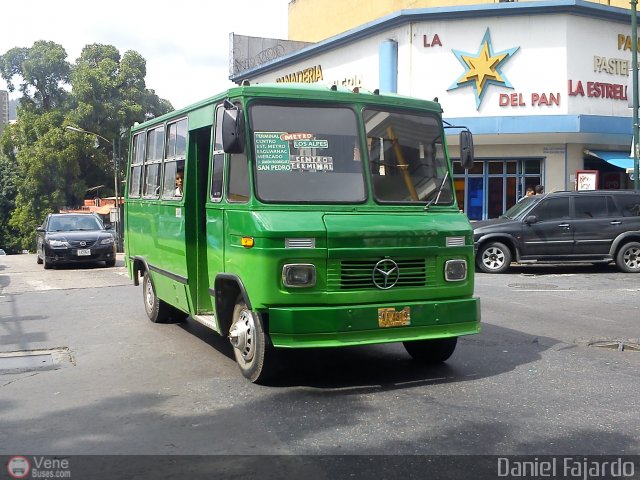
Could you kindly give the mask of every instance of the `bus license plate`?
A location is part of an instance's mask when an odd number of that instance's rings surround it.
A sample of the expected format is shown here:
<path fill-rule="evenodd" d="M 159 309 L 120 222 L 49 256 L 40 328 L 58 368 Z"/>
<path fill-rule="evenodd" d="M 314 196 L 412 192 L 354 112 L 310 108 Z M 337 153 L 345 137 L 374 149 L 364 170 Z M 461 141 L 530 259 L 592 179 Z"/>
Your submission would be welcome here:
<path fill-rule="evenodd" d="M 89 249 L 78 249 L 77 251 L 77 255 L 80 256 L 90 256 L 91 254 L 91 250 Z"/>
<path fill-rule="evenodd" d="M 410 307 L 406 307 L 398 312 L 395 308 L 378 308 L 378 321 L 379 327 L 391 327 L 406 326 L 410 325 Z"/>

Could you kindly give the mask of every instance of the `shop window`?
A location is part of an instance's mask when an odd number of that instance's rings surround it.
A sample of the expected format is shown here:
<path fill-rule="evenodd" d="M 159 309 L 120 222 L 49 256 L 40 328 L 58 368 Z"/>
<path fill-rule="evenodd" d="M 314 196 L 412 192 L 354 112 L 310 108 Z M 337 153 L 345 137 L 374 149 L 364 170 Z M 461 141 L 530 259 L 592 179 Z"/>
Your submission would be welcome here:
<path fill-rule="evenodd" d="M 502 174 L 503 170 L 504 162 L 500 161 L 489 161 L 488 164 L 488 173 L 491 174 Z"/>

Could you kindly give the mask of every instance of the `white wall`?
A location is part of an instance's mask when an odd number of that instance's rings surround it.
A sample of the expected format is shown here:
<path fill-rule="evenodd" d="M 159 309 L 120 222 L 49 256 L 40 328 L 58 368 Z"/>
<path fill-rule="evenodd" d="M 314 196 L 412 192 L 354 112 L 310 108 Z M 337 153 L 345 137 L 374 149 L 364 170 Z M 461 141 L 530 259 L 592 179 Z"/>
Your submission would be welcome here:
<path fill-rule="evenodd" d="M 626 85 L 628 76 L 594 71 L 594 56 L 631 60 L 631 51 L 618 50 L 618 34 L 629 34 L 629 27 L 619 23 L 567 14 L 550 14 L 531 16 L 503 16 L 415 23 L 386 31 L 353 43 L 256 77 L 253 82 L 270 82 L 283 75 L 321 64 L 325 84 L 356 78 L 366 88 L 372 90 L 379 87 L 379 45 L 390 38 L 398 42 L 398 93 L 428 99 L 438 98 L 448 117 L 525 116 L 550 115 L 582 115 L 631 116 L 626 100 L 589 97 L 587 93 L 587 82 L 601 82 Z M 472 86 L 449 90 L 466 70 L 452 51 L 460 51 L 475 57 L 480 50 L 486 30 L 489 29 L 493 55 L 518 48 L 501 66 L 502 79 L 513 86 L 488 85 L 479 107 Z M 572 92 L 581 80 L 585 95 L 570 95 L 568 80 L 573 80 Z M 437 34 L 440 43 L 432 44 Z"/>

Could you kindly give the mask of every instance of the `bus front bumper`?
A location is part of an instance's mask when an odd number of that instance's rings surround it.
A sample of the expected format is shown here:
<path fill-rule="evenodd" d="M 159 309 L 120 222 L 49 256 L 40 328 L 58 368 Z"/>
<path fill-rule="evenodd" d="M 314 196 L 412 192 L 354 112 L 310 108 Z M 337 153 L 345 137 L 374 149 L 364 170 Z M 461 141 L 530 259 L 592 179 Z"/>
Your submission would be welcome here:
<path fill-rule="evenodd" d="M 274 308 L 268 310 L 270 339 L 275 347 L 284 348 L 302 348 L 333 347 L 443 338 L 474 334 L 480 332 L 480 298 L 426 302 L 414 302 L 378 305 L 329 306 Z"/>

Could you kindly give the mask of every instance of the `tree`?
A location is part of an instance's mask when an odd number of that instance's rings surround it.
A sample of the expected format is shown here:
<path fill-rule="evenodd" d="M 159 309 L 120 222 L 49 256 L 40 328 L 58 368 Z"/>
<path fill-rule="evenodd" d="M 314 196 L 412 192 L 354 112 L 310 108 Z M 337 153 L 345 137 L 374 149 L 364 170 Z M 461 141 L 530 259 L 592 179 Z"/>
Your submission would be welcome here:
<path fill-rule="evenodd" d="M 146 60 L 135 51 L 128 51 L 121 57 L 117 49 L 112 45 L 92 44 L 86 46 L 72 69 L 71 75 L 73 107 L 67 118 L 68 124 L 93 132 L 116 142 L 116 155 L 126 159 L 127 149 L 121 138 L 135 122 L 141 122 L 174 110 L 169 102 L 158 97 L 153 91 L 146 88 L 145 80 L 146 72 Z M 94 185 L 102 184 L 110 185 L 108 178 L 113 176 L 113 166 L 106 161 L 110 156 L 111 145 L 102 144 L 99 151 L 103 156 L 94 167 L 108 166 L 102 169 L 103 178 L 96 178 Z M 84 163 L 89 163 L 89 159 L 84 159 Z M 121 171 L 124 162 L 120 162 Z"/>
<path fill-rule="evenodd" d="M 37 110 L 49 111 L 62 105 L 65 101 L 68 95 L 63 86 L 69 82 L 70 65 L 66 60 L 67 54 L 62 46 L 53 42 L 41 41 L 36 41 L 31 48 L 13 48 L 0 57 L 0 74 L 6 82 L 9 93 L 15 90 L 13 79 L 17 76 L 23 79 L 18 88 L 22 95 L 22 104 Z"/>
<path fill-rule="evenodd" d="M 35 228 L 41 223 L 47 213 L 54 212 L 65 206 L 77 205 L 84 197 L 86 185 L 80 175 L 79 152 L 78 146 L 69 140 L 60 126 L 64 120 L 63 112 L 55 111 L 39 114 L 26 110 L 20 110 L 20 118 L 3 137 L 3 143 L 19 147 L 13 149 L 17 172 L 20 179 L 16 189 L 15 206 L 8 224 L 19 237 L 19 243 L 23 249 L 32 249 Z"/>
<path fill-rule="evenodd" d="M 66 131 L 64 126 L 71 125 L 116 141 L 116 154 L 126 158 L 127 149 L 120 137 L 133 124 L 170 111 L 172 107 L 168 101 L 161 99 L 145 86 L 146 62 L 137 52 L 129 51 L 121 57 L 115 46 L 95 44 L 86 46 L 76 64 L 71 66 L 66 61 L 66 53 L 62 47 L 52 42 L 38 41 L 30 48 L 13 48 L 0 57 L 0 73 L 7 83 L 10 91 L 15 91 L 14 78 L 21 77 L 20 90 L 23 94 L 16 123 L 4 131 L 1 145 L 4 156 L 0 162 L 0 173 L 4 180 L 0 182 L 0 193 L 7 192 L 0 207 L 0 235 L 10 235 L 21 248 L 33 248 L 34 231 L 48 213 L 58 211 L 62 208 L 82 205 L 88 187 L 113 185 L 112 142 L 94 142 L 97 137 Z M 9 209 L 12 213 L 6 222 Z"/>
<path fill-rule="evenodd" d="M 17 231 L 9 225 L 9 221 L 11 214 L 15 208 L 15 200 L 17 193 L 17 188 L 19 181 L 19 170 L 15 161 L 4 154 L 0 151 L 0 247 L 9 252 L 15 252 L 19 251 L 19 235 Z"/>

